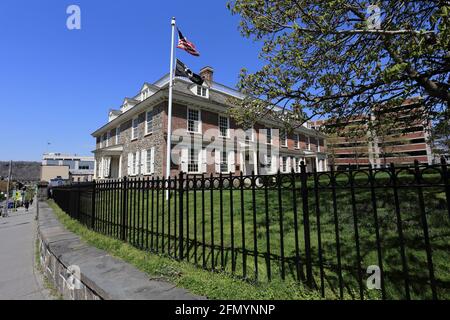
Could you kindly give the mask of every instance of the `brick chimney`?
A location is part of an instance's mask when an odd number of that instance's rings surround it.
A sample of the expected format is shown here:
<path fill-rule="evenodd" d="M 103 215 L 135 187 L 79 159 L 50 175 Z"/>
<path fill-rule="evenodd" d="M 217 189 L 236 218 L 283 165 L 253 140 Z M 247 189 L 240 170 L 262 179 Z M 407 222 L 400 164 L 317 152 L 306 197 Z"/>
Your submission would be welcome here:
<path fill-rule="evenodd" d="M 213 78 L 213 74 L 214 70 L 213 68 L 209 66 L 204 66 L 200 71 L 200 75 L 202 78 L 209 86 L 212 85 Z"/>

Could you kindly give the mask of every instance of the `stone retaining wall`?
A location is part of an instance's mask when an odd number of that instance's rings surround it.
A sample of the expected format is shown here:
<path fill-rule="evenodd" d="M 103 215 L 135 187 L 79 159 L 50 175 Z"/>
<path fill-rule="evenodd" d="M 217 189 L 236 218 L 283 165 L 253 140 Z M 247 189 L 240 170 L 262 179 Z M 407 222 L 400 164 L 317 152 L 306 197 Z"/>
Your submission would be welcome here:
<path fill-rule="evenodd" d="M 40 201 L 39 205 L 38 226 L 38 235 L 40 263 L 45 274 L 65 299 L 82 300 L 194 300 L 206 298 L 193 295 L 184 289 L 176 287 L 172 284 L 164 281 L 150 279 L 147 275 L 124 261 L 114 258 L 104 251 L 88 245 L 81 240 L 78 236 L 64 228 L 46 202 Z"/>

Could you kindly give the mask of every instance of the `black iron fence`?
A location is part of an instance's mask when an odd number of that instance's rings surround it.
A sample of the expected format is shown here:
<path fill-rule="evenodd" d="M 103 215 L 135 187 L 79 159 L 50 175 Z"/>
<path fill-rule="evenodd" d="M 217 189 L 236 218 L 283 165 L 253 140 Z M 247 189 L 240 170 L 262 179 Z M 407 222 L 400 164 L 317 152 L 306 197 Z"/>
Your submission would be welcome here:
<path fill-rule="evenodd" d="M 303 162 L 299 173 L 268 175 L 233 176 L 229 175 L 189 177 L 182 173 L 173 178 L 124 179 L 71 185 L 52 189 L 52 194 L 55 201 L 65 212 L 93 230 L 129 243 L 141 249 L 188 261 L 206 269 L 226 272 L 250 281 L 294 281 L 319 290 L 325 298 L 334 295 L 341 298 L 378 299 L 450 299 L 450 176 L 448 166 L 443 159 L 440 165 L 420 165 L 416 161 L 415 166 L 360 170 L 320 172 L 307 172 Z"/>

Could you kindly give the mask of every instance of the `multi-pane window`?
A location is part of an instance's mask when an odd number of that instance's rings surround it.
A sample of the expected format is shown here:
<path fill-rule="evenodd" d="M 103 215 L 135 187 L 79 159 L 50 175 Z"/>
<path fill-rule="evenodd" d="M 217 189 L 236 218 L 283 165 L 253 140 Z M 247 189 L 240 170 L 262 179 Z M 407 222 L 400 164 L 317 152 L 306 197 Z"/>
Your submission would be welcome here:
<path fill-rule="evenodd" d="M 145 158 L 146 164 L 146 173 L 154 173 L 152 172 L 151 172 L 153 160 L 152 158 L 153 154 L 152 149 L 148 149 L 146 153 L 146 160 Z"/>
<path fill-rule="evenodd" d="M 134 118 L 132 121 L 132 134 L 131 139 L 137 139 L 138 137 L 138 118 Z"/>
<path fill-rule="evenodd" d="M 281 158 L 281 171 L 283 172 L 287 172 L 287 164 L 288 158 L 284 156 L 282 157 Z"/>
<path fill-rule="evenodd" d="M 195 148 L 191 148 L 189 149 L 188 158 L 188 172 L 195 173 L 199 172 L 199 150 L 196 150 Z"/>
<path fill-rule="evenodd" d="M 139 154 L 138 152 L 134 152 L 133 155 L 133 161 L 132 165 L 133 169 L 133 173 L 134 175 L 138 175 L 139 173 Z"/>
<path fill-rule="evenodd" d="M 206 87 L 198 86 L 197 87 L 197 95 L 204 97 L 208 96 L 207 95 L 207 89 Z"/>
<path fill-rule="evenodd" d="M 200 117 L 199 110 L 192 109 L 188 109 L 188 131 L 191 132 L 199 132 L 200 130 Z"/>
<path fill-rule="evenodd" d="M 295 134 L 294 137 L 294 147 L 295 149 L 299 149 L 300 147 L 299 135 L 297 134 Z"/>
<path fill-rule="evenodd" d="M 287 147 L 287 135 L 286 130 L 280 130 L 280 142 L 281 146 L 286 147 Z"/>
<path fill-rule="evenodd" d="M 219 132 L 221 137 L 228 137 L 229 129 L 229 119 L 228 117 L 220 116 L 219 114 Z"/>
<path fill-rule="evenodd" d="M 149 134 L 153 132 L 153 112 L 154 111 L 150 110 L 146 112 L 146 131 L 145 129 L 146 134 Z"/>
<path fill-rule="evenodd" d="M 108 147 L 108 143 L 107 134 L 106 132 L 103 136 L 103 147 Z"/>
<path fill-rule="evenodd" d="M 119 144 L 120 140 L 120 126 L 116 128 L 115 143 L 118 144 Z"/>
<path fill-rule="evenodd" d="M 106 147 L 110 146 L 109 145 L 109 143 L 111 136 L 111 135 L 110 131 L 108 131 L 106 137 Z"/>
<path fill-rule="evenodd" d="M 272 129 L 268 128 L 270 129 L 266 129 L 266 136 L 267 140 L 266 143 L 268 144 L 272 144 Z"/>
<path fill-rule="evenodd" d="M 229 171 L 228 160 L 227 152 L 226 151 L 222 151 L 221 153 L 220 170 L 222 173 L 227 172 Z"/>

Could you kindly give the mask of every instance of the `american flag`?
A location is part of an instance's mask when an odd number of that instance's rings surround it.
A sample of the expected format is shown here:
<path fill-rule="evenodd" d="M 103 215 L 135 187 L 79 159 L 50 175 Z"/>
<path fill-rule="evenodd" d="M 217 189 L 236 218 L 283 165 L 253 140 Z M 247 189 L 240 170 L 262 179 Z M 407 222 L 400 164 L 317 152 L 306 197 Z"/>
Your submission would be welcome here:
<path fill-rule="evenodd" d="M 179 38 L 177 48 L 183 49 L 184 50 L 192 55 L 197 56 L 199 56 L 200 55 L 196 48 L 194 44 L 188 41 L 186 37 L 185 38 L 179 29 L 176 30 L 178 30 Z"/>

